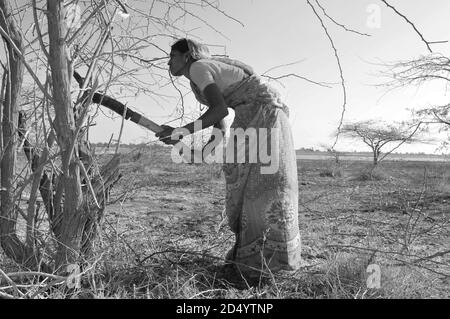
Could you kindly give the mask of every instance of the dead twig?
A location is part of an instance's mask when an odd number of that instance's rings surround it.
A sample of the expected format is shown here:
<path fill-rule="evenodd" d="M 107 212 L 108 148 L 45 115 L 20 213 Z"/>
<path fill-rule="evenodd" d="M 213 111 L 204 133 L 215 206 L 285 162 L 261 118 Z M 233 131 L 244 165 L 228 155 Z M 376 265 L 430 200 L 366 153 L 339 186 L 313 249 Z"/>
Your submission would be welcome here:
<path fill-rule="evenodd" d="M 343 123 L 344 115 L 346 111 L 347 99 L 347 93 L 343 71 L 337 48 L 336 47 L 334 42 L 323 20 L 316 10 L 316 9 L 309 0 L 306 0 L 308 4 L 319 21 L 329 41 L 334 53 L 339 71 L 339 74 L 341 82 L 343 97 L 342 106 L 342 110 L 340 119 L 335 140 L 331 148 L 333 151 L 338 141 L 340 132 Z"/>
<path fill-rule="evenodd" d="M 431 50 L 430 44 L 439 43 L 443 43 L 448 41 L 437 41 L 431 42 L 426 40 L 422 34 L 417 28 L 414 23 L 409 20 L 406 16 L 398 11 L 395 7 L 390 4 L 385 0 L 381 0 L 385 5 L 391 9 L 398 15 L 404 19 L 409 25 L 411 25 L 414 30 L 416 34 L 418 34 L 422 41 L 426 46 L 429 52 L 432 53 L 433 53 L 432 48 Z"/>

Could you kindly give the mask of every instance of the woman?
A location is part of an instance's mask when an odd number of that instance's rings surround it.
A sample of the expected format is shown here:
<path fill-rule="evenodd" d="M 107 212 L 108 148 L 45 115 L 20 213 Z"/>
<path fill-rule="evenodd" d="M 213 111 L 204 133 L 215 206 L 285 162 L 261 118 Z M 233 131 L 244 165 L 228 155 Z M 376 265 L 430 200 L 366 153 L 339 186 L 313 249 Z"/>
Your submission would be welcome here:
<path fill-rule="evenodd" d="M 238 61 L 224 58 L 211 58 L 206 47 L 190 39 L 181 39 L 171 46 L 170 59 L 168 63 L 171 74 L 175 76 L 184 76 L 190 80 L 191 87 L 198 101 L 209 108 L 199 119 L 202 125 L 191 123 L 184 126 L 190 133 L 194 133 L 194 126 L 197 130 L 213 126 L 223 129 L 221 122 L 228 113 L 227 107 L 234 108 L 235 114 L 231 129 L 254 130 L 258 136 L 258 142 L 264 140 L 278 158 L 278 170 L 268 173 L 263 171 L 263 163 L 258 156 L 256 162 L 249 161 L 250 152 L 255 150 L 255 145 L 232 143 L 228 142 L 227 153 L 237 154 L 239 150 L 245 152 L 246 162 L 242 163 L 227 159 L 223 167 L 226 181 L 226 212 L 231 229 L 236 235 L 235 245 L 226 256 L 226 260 L 232 262 L 242 272 L 248 275 L 259 275 L 261 271 L 296 270 L 300 267 L 300 255 L 301 243 L 298 224 L 298 188 L 296 158 L 288 116 L 288 108 L 280 99 L 278 94 L 274 89 L 263 83 L 250 67 Z M 156 135 L 167 144 L 174 144 L 179 141 L 172 134 L 174 128 L 164 125 L 164 131 Z"/>

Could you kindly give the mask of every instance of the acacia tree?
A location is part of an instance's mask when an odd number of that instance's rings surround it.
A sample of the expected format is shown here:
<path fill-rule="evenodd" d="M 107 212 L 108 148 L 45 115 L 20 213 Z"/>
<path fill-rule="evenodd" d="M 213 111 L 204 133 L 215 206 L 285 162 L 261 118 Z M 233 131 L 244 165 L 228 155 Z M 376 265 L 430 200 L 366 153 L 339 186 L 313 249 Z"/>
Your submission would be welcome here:
<path fill-rule="evenodd" d="M 450 81 L 450 58 L 438 53 L 431 53 L 431 54 L 407 61 L 398 62 L 388 66 L 388 71 L 384 73 L 391 79 L 385 84 L 395 89 L 408 86 L 414 86 L 418 87 L 431 82 L 443 84 L 443 96 L 445 93 L 445 87 Z M 427 126 L 434 125 L 440 126 L 440 131 L 448 131 L 450 128 L 450 104 L 434 105 L 413 111 L 413 116 L 412 123 L 422 123 Z M 448 145 L 449 141 L 444 141 L 443 146 Z"/>
<path fill-rule="evenodd" d="M 372 150 L 373 156 L 373 166 L 376 167 L 379 162 L 402 144 L 408 143 L 419 142 L 418 138 L 413 136 L 418 132 L 420 125 L 416 125 L 414 130 L 408 129 L 410 130 L 405 129 L 404 125 L 387 124 L 380 122 L 376 122 L 372 120 L 362 121 L 344 124 L 341 130 L 342 136 L 362 141 L 365 144 Z M 383 157 L 380 158 L 381 152 L 386 145 L 397 141 L 397 146 L 385 153 Z"/>

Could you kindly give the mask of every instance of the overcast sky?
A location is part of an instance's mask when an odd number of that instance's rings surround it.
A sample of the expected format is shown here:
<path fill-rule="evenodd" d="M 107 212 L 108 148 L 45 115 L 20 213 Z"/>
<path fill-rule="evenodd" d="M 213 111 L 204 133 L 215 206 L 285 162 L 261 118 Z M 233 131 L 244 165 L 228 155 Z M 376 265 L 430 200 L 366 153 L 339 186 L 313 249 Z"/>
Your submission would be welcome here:
<path fill-rule="evenodd" d="M 318 20 L 305 0 L 228 0 L 220 2 L 220 8 L 245 26 L 224 16 L 199 8 L 196 13 L 221 33 L 216 32 L 204 24 L 188 18 L 181 21 L 185 29 L 193 29 L 192 34 L 205 43 L 218 46 L 211 47 L 212 53 L 228 55 L 252 65 L 259 74 L 275 66 L 301 61 L 296 64 L 277 69 L 268 74 L 274 76 L 292 73 L 320 82 L 338 83 L 340 79 L 334 52 Z M 375 63 L 412 59 L 429 52 L 411 26 L 379 0 L 321 0 L 321 4 L 336 21 L 370 36 L 362 36 L 347 32 L 324 19 L 340 56 L 347 89 L 347 104 L 345 120 L 378 119 L 388 121 L 404 120 L 410 115 L 406 108 L 417 108 L 430 105 L 448 103 L 444 83 L 438 83 L 418 89 L 412 88 L 389 92 L 384 88 L 373 86 L 382 80 L 375 75 L 383 69 Z M 324 88 L 300 79 L 291 77 L 283 80 L 283 86 L 277 84 L 290 108 L 295 147 L 318 147 L 333 144 L 332 134 L 337 128 L 342 110 L 342 87 L 336 84 L 331 88 Z M 390 0 L 391 4 L 408 17 L 429 41 L 449 40 L 450 20 L 450 1 L 446 0 Z M 168 121 L 174 105 L 156 105 L 148 98 L 138 97 L 128 102 L 150 118 L 161 124 Z M 121 120 L 97 120 L 97 126 L 92 129 L 90 134 L 92 141 L 107 141 L 113 132 L 117 136 Z M 154 135 L 131 123 L 126 123 L 122 138 L 123 142 L 144 142 L 154 139 Z M 437 146 L 418 145 L 401 147 L 400 151 L 433 152 Z M 365 149 L 361 145 L 340 140 L 336 147 L 346 150 Z M 450 44 L 433 45 L 433 50 L 449 56 Z M 168 51 L 172 41 L 168 38 L 166 44 Z M 175 88 L 171 87 L 169 91 L 176 96 Z M 196 104 L 193 100 L 188 99 L 187 103 Z"/>

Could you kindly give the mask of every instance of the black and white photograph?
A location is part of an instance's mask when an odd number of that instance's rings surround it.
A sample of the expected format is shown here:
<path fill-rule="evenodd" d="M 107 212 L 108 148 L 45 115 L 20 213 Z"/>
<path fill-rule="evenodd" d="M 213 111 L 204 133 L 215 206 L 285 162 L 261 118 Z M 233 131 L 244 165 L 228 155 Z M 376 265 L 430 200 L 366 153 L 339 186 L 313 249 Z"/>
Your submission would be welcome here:
<path fill-rule="evenodd" d="M 308 300 L 450 299 L 450 7 L 447 0 L 0 0 L 0 299 L 146 300 L 165 317 L 190 318 L 275 318 Z"/>

